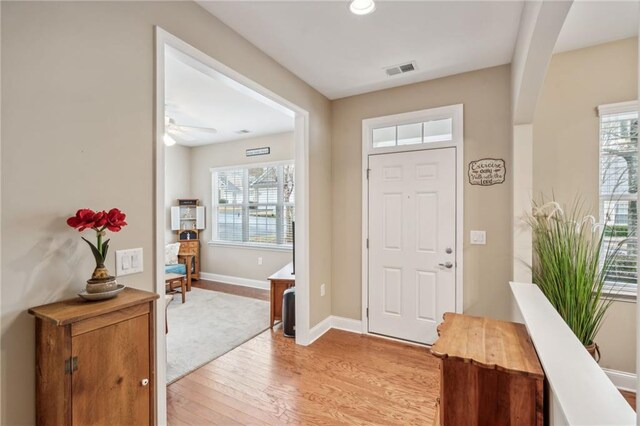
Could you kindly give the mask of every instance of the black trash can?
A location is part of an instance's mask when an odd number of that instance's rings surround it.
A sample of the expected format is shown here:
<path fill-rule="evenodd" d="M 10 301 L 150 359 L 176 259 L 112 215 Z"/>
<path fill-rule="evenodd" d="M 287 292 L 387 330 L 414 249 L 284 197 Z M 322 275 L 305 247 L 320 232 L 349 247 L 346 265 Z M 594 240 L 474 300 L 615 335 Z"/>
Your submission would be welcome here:
<path fill-rule="evenodd" d="M 289 337 L 295 337 L 295 286 L 285 290 L 283 294 L 282 315 L 283 332 L 284 336 Z"/>

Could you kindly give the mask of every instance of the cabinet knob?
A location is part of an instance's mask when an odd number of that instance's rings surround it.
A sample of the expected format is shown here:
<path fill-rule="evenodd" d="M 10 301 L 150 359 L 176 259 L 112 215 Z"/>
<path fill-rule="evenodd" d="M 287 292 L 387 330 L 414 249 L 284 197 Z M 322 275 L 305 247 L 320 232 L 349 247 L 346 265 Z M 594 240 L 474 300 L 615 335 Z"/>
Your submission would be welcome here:
<path fill-rule="evenodd" d="M 149 379 L 145 378 L 141 380 L 141 385 L 143 386 L 147 386 L 149 383 Z"/>

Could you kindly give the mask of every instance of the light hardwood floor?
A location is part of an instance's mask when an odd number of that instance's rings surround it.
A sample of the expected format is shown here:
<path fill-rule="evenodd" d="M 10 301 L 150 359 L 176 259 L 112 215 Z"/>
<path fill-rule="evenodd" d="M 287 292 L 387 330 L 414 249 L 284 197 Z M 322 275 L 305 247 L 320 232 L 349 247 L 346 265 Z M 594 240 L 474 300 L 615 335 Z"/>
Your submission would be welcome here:
<path fill-rule="evenodd" d="M 620 391 L 629 404 L 630 404 L 635 411 L 636 402 L 636 395 L 634 392 L 624 391 L 620 390 L 622 391 Z"/>
<path fill-rule="evenodd" d="M 334 425 L 338 424 L 431 425 L 435 414 L 434 404 L 439 392 L 439 361 L 424 348 L 332 329 L 308 347 L 296 346 L 293 340 L 283 337 L 278 326 L 274 331 L 267 331 L 183 378 L 168 387 L 168 420 L 170 425 L 276 425 L 283 424 Z M 635 406 L 635 393 L 622 392 L 631 405 Z"/>
<path fill-rule="evenodd" d="M 205 280 L 201 279 L 202 280 L 192 280 L 192 286 L 195 287 L 210 290 L 252 298 L 268 301 L 270 300 L 270 291 L 266 290 L 253 288 L 230 284 L 228 284 Z"/>
<path fill-rule="evenodd" d="M 296 346 L 293 340 L 286 338 L 277 330 L 264 333 L 188 375 L 168 387 L 168 420 L 170 425 L 241 424 L 263 425 L 294 424 L 333 425 L 338 424 L 431 425 L 435 412 L 435 400 L 439 392 L 439 361 L 423 348 L 332 329 L 308 347 Z"/>

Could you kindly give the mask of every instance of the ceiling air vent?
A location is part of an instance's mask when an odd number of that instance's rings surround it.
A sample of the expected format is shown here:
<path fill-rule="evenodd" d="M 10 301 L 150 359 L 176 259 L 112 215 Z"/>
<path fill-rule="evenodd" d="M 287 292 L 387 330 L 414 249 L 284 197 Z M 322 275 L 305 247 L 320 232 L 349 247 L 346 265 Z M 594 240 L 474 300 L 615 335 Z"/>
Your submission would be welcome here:
<path fill-rule="evenodd" d="M 409 72 L 413 71 L 417 69 L 415 62 L 410 62 L 408 63 L 394 66 L 386 68 L 385 67 L 385 71 L 388 77 L 389 77 Z"/>

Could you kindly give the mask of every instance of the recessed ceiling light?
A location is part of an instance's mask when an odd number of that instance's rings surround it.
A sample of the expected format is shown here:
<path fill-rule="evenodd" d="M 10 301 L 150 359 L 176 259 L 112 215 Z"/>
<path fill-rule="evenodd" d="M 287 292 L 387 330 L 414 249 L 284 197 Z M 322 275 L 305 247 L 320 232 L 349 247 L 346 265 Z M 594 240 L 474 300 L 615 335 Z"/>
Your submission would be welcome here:
<path fill-rule="evenodd" d="M 163 137 L 164 142 L 166 146 L 172 146 L 176 144 L 176 142 L 169 134 L 165 133 Z"/>
<path fill-rule="evenodd" d="M 350 5 L 350 11 L 357 15 L 366 15 L 374 12 L 376 8 L 375 2 L 372 0 L 353 0 Z"/>
<path fill-rule="evenodd" d="M 249 134 L 251 131 L 247 129 L 242 129 L 235 132 L 238 134 Z"/>

